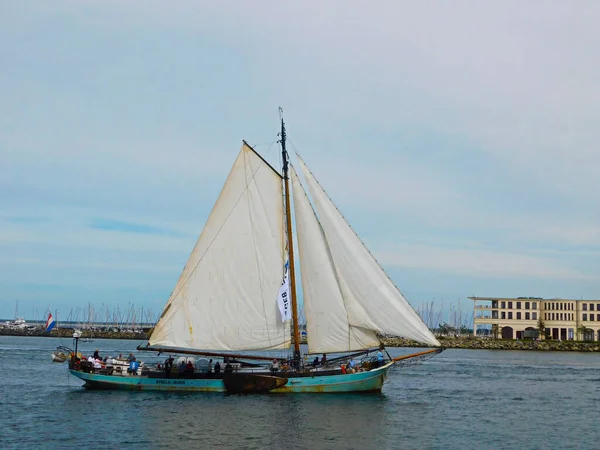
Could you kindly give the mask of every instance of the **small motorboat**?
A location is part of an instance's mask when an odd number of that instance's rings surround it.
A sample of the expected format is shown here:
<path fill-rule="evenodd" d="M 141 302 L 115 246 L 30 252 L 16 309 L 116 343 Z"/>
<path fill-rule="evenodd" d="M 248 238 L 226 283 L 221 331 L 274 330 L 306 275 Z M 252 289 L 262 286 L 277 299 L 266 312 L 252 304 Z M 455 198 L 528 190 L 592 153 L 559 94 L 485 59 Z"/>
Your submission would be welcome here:
<path fill-rule="evenodd" d="M 51 353 L 52 362 L 61 363 L 65 362 L 67 358 L 67 355 L 60 351 L 56 350 Z"/>
<path fill-rule="evenodd" d="M 61 363 L 65 362 L 73 353 L 73 352 L 70 348 L 62 346 L 58 346 L 51 354 L 51 356 L 52 362 Z"/>

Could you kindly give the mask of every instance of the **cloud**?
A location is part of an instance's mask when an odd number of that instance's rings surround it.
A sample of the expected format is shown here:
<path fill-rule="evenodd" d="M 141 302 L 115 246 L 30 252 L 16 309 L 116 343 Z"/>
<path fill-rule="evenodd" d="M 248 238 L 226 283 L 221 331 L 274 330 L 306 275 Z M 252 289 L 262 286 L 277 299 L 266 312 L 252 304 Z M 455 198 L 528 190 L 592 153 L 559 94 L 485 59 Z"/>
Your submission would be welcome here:
<path fill-rule="evenodd" d="M 512 278 L 539 278 L 575 280 L 589 280 L 600 281 L 600 273 L 587 274 L 573 269 L 551 258 L 532 255 L 516 252 L 493 251 L 474 248 L 445 248 L 433 246 L 408 244 L 406 245 L 395 245 L 393 249 L 377 253 L 378 260 L 381 264 L 396 267 L 406 267 L 432 270 L 464 275 L 473 277 Z"/>
<path fill-rule="evenodd" d="M 131 233 L 151 234 L 156 235 L 178 236 L 179 232 L 165 228 L 116 220 L 110 219 L 101 219 L 97 218 L 91 220 L 90 228 L 108 231 Z"/>
<path fill-rule="evenodd" d="M 477 278 L 480 288 L 494 290 L 499 276 L 511 286 L 523 285 L 525 275 L 552 287 L 587 285 L 587 292 L 597 291 L 600 241 L 600 180 L 596 173 L 600 158 L 596 111 L 600 95 L 600 65 L 594 56 L 600 52 L 600 37 L 595 21 L 600 7 L 594 2 L 539 4 L 458 1 L 436 5 L 383 1 L 376 8 L 357 1 L 284 3 L 272 0 L 248 3 L 183 0 L 168 6 L 159 1 L 93 1 L 6 7 L 0 21 L 0 54 L 6 63 L 0 77 L 0 93 L 5 107 L 0 114 L 0 218 L 0 250 L 6 268 L 12 258 L 18 268 L 5 275 L 26 281 L 30 268 L 39 279 L 97 286 L 114 276 L 119 286 L 144 286 L 146 269 L 175 278 L 210 211 L 243 138 L 256 143 L 276 140 L 278 104 L 284 106 L 291 148 L 295 145 L 346 218 L 379 256 L 402 271 L 421 271 L 423 276 L 408 281 L 408 291 L 425 291 L 432 276 L 443 280 L 442 272 L 456 281 L 436 287 L 459 294 Z M 277 167 L 278 147 L 268 144 L 258 149 Z M 116 267 L 129 273 L 118 278 Z"/>
<path fill-rule="evenodd" d="M 3 219 L 7 221 L 8 222 L 20 224 L 36 224 L 40 223 L 47 222 L 49 219 L 45 217 L 39 217 L 17 216 L 13 216 L 11 217 L 7 217 Z"/>

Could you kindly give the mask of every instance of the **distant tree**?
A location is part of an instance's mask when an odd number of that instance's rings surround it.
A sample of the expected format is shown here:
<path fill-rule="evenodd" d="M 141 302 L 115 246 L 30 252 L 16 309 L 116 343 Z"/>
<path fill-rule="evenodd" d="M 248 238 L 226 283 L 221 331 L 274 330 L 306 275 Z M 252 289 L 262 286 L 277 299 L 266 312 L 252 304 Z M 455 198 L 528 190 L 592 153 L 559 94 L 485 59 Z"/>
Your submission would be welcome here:
<path fill-rule="evenodd" d="M 460 334 L 463 335 L 470 335 L 473 333 L 473 329 L 466 327 L 468 326 L 462 325 L 460 328 Z"/>
<path fill-rule="evenodd" d="M 492 336 L 494 339 L 498 339 L 501 327 L 500 328 L 498 324 L 492 324 L 491 329 Z"/>
<path fill-rule="evenodd" d="M 447 336 L 455 332 L 455 328 L 444 322 L 443 324 L 439 324 L 438 327 L 438 333 L 443 336 Z"/>
<path fill-rule="evenodd" d="M 582 324 L 581 326 L 577 328 L 578 335 L 578 339 L 583 341 L 588 340 L 589 340 L 587 335 L 591 332 L 593 332 L 594 331 Z M 590 339 L 593 340 L 593 334 Z"/>
<path fill-rule="evenodd" d="M 538 338 L 540 339 L 545 336 L 545 328 L 546 330 L 545 324 L 541 317 L 538 320 L 537 324 Z"/>

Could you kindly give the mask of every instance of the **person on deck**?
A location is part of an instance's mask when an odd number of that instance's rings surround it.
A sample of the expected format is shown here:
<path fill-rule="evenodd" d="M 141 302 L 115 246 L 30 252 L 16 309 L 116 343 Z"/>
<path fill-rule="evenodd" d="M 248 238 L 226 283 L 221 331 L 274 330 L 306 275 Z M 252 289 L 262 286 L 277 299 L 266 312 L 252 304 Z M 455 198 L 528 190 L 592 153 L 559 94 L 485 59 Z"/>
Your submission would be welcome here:
<path fill-rule="evenodd" d="M 348 364 L 347 371 L 350 373 L 355 373 L 356 371 L 356 364 L 354 360 L 354 359 L 351 358 Z"/>
<path fill-rule="evenodd" d="M 131 361 L 130 364 L 128 372 L 133 375 L 137 375 L 137 373 L 139 366 L 138 362 L 134 360 L 135 361 Z"/>
<path fill-rule="evenodd" d="M 218 360 L 215 364 L 214 369 L 214 373 L 216 374 L 220 374 L 221 368 L 220 362 Z"/>
<path fill-rule="evenodd" d="M 233 367 L 229 362 L 229 360 L 225 366 L 224 372 L 226 373 L 230 373 L 233 372 Z"/>
<path fill-rule="evenodd" d="M 270 369 L 272 373 L 273 372 L 277 372 L 279 369 L 279 364 L 277 359 L 274 359 Z"/>
<path fill-rule="evenodd" d="M 188 374 L 193 374 L 194 372 L 194 366 L 191 359 L 189 359 L 185 367 L 185 373 Z"/>
<path fill-rule="evenodd" d="M 212 373 L 213 369 L 213 361 L 214 360 L 210 359 L 208 365 L 207 371 L 208 373 Z"/>
<path fill-rule="evenodd" d="M 325 352 L 322 356 L 321 361 L 321 365 L 324 366 L 326 364 L 327 360 L 327 358 Z"/>
<path fill-rule="evenodd" d="M 96 349 L 93 355 L 93 358 L 96 360 L 101 359 L 100 355 L 99 354 L 99 349 Z"/>
<path fill-rule="evenodd" d="M 174 360 L 172 356 L 171 356 L 165 360 L 164 365 L 164 370 L 166 373 L 170 373 L 173 367 L 173 362 Z"/>
<path fill-rule="evenodd" d="M 381 346 L 377 353 L 376 358 L 377 356 L 377 367 L 383 366 L 384 364 L 384 358 L 382 350 Z"/>
<path fill-rule="evenodd" d="M 181 362 L 178 367 L 178 372 L 179 374 L 183 374 L 185 371 L 186 365 L 185 361 L 181 361 Z"/>
<path fill-rule="evenodd" d="M 319 359 L 317 355 L 313 361 L 312 365 L 315 367 L 317 367 L 319 364 Z"/>
<path fill-rule="evenodd" d="M 136 361 L 136 358 L 135 357 L 131 352 L 129 356 L 127 359 L 127 361 L 131 363 L 132 362 Z"/>

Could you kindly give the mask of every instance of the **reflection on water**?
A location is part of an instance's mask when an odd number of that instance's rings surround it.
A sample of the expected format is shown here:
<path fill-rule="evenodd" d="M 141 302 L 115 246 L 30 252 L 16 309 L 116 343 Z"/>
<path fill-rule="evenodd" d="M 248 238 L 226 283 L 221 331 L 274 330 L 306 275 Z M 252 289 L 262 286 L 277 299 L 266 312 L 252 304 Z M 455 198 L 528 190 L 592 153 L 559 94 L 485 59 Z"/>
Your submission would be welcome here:
<path fill-rule="evenodd" d="M 50 363 L 50 351 L 62 342 L 56 339 L 0 337 L 0 401 L 2 405 L 0 448 L 76 447 L 109 448 L 146 447 L 210 448 L 220 446 L 228 448 L 458 448 L 545 448 L 549 442 L 555 448 L 597 448 L 596 404 L 599 398 L 600 356 L 595 354 L 447 350 L 424 364 L 394 369 L 381 394 L 324 395 L 316 394 L 238 396 L 221 394 L 109 391 L 84 391 L 79 380 L 67 376 L 65 364 Z M 97 341 L 84 347 L 84 353 L 99 347 L 102 354 L 128 353 L 137 344 L 130 341 Z M 414 351 L 410 349 L 390 349 L 393 356 Z"/>

